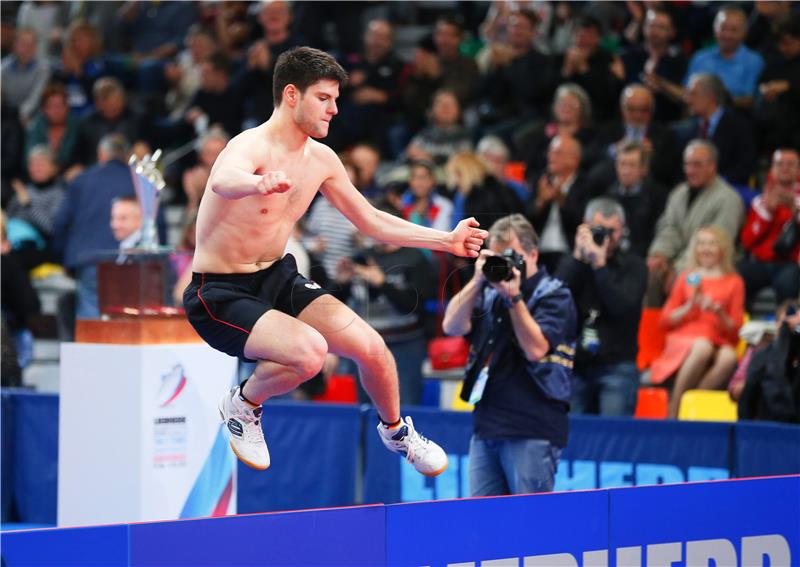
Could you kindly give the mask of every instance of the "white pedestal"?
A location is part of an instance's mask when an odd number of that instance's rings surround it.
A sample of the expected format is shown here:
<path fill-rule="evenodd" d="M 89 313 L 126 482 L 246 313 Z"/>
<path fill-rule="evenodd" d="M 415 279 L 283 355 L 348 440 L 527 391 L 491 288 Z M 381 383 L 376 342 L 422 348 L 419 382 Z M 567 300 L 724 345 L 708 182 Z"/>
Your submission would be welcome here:
<path fill-rule="evenodd" d="M 61 349 L 59 440 L 58 526 L 161 520 L 231 514 L 236 512 L 236 459 L 228 445 L 226 433 L 220 421 L 217 405 L 223 393 L 232 387 L 236 372 L 236 360 L 203 344 L 151 344 L 137 345 L 65 343 Z"/>

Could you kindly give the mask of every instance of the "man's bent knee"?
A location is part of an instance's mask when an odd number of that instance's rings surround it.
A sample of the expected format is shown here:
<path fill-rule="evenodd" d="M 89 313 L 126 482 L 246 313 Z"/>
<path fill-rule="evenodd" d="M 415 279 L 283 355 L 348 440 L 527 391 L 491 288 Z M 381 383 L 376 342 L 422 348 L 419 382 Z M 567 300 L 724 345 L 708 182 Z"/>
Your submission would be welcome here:
<path fill-rule="evenodd" d="M 298 345 L 295 353 L 296 355 L 291 365 L 295 370 L 303 381 L 307 380 L 315 376 L 322 370 L 328 350 L 327 343 L 320 333 L 316 333 L 316 336 L 312 335 L 313 338 L 308 338 Z"/>

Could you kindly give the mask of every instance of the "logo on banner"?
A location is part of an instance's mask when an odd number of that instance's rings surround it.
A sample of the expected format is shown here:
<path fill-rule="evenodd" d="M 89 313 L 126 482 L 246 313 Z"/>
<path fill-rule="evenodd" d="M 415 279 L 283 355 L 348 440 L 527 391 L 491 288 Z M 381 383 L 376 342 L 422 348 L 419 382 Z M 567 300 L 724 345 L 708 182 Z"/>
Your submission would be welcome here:
<path fill-rule="evenodd" d="M 174 402 L 183 391 L 187 383 L 184 367 L 180 364 L 176 364 L 170 371 L 161 376 L 161 382 L 156 399 L 157 406 L 161 408 L 165 407 Z"/>
<path fill-rule="evenodd" d="M 157 408 L 154 422 L 153 466 L 157 469 L 181 468 L 187 466 L 188 456 L 188 433 L 187 416 L 174 403 L 186 389 L 188 381 L 183 366 L 179 363 L 173 366 L 169 371 L 161 375 L 159 388 L 156 397 L 156 404 Z"/>

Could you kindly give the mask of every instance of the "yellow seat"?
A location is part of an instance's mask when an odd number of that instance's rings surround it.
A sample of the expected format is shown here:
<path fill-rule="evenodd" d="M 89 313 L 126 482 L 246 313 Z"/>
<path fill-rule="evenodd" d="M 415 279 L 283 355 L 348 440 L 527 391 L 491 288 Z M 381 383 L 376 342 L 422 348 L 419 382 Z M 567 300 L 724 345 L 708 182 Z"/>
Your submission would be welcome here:
<path fill-rule="evenodd" d="M 450 409 L 456 411 L 462 411 L 469 412 L 473 411 L 474 407 L 473 405 L 463 401 L 460 397 L 463 385 L 463 380 L 461 380 L 455 389 L 453 400 L 452 400 Z"/>
<path fill-rule="evenodd" d="M 737 421 L 737 404 L 730 399 L 727 391 L 701 390 L 689 390 L 683 394 L 679 407 L 678 418 L 682 420 L 713 421 Z"/>

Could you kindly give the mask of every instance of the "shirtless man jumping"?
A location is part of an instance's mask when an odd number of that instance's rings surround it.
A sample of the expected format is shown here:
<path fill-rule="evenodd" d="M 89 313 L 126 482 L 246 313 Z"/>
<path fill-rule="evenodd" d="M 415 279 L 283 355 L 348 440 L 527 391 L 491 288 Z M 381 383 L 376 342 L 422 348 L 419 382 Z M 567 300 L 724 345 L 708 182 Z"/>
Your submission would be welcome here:
<path fill-rule="evenodd" d="M 422 247 L 475 258 L 487 234 L 474 219 L 465 219 L 450 233 L 418 226 L 373 208 L 349 180 L 342 163 L 330 148 L 309 138 L 324 138 L 337 111 L 336 98 L 347 75 L 331 56 L 321 51 L 303 47 L 284 52 L 276 61 L 273 85 L 275 108 L 270 120 L 233 138 L 216 160 L 197 214 L 197 240 L 192 281 L 184 293 L 185 310 L 194 328 L 211 346 L 230 355 L 258 362 L 253 375 L 221 399 L 219 410 L 229 430 L 231 447 L 241 461 L 257 469 L 266 469 L 271 462 L 260 424 L 263 401 L 290 391 L 319 372 L 328 351 L 353 359 L 360 369 L 360 377 L 379 414 L 378 433 L 388 449 L 402 454 L 421 474 L 436 476 L 447 467 L 447 457 L 441 447 L 415 432 L 411 418 L 401 418 L 396 364 L 379 334 L 342 303 L 297 272 L 294 258 L 283 253 L 293 227 L 306 211 L 318 190 L 365 235 L 394 245 Z"/>

